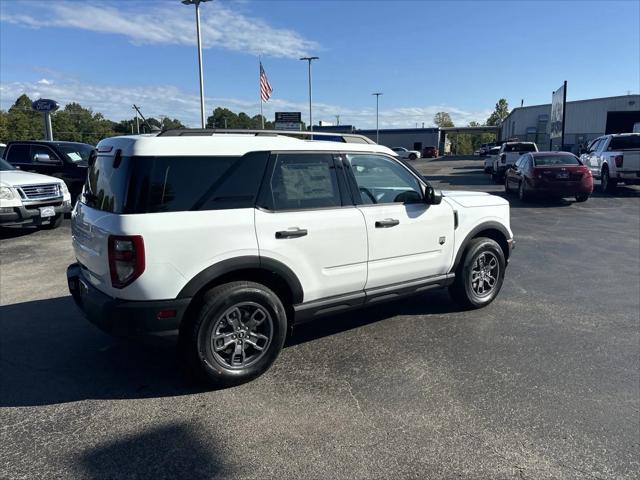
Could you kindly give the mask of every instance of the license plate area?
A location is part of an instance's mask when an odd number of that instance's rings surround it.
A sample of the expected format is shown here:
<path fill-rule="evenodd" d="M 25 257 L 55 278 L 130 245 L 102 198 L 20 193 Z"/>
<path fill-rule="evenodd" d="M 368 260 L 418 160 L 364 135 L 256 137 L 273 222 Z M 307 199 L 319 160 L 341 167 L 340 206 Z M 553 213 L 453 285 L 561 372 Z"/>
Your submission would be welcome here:
<path fill-rule="evenodd" d="M 555 178 L 558 179 L 565 180 L 569 178 L 569 173 L 567 172 L 560 172 L 556 174 Z"/>
<path fill-rule="evenodd" d="M 52 206 L 49 206 L 45 207 L 40 207 L 39 209 L 41 218 L 47 218 L 55 216 L 55 208 Z"/>

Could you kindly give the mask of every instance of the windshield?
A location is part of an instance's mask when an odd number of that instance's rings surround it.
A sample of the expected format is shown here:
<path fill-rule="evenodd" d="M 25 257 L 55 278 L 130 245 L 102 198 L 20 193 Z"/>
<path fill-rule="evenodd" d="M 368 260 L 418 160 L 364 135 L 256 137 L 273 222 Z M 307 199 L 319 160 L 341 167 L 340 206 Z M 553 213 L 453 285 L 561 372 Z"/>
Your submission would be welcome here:
<path fill-rule="evenodd" d="M 576 156 L 570 155 L 536 155 L 534 158 L 534 162 L 535 166 L 544 166 L 567 165 L 582 165 Z"/>
<path fill-rule="evenodd" d="M 640 149 L 640 135 L 627 135 L 629 136 L 612 137 L 609 147 L 609 150 L 613 151 L 624 150 L 636 149 Z"/>
<path fill-rule="evenodd" d="M 0 158 L 0 171 L 16 170 L 15 169 L 15 167 L 14 167 L 6 161 L 5 160 Z"/>
<path fill-rule="evenodd" d="M 89 156 L 94 147 L 90 145 L 80 144 L 57 144 L 58 149 L 66 156 L 66 158 L 73 162 L 88 161 Z"/>
<path fill-rule="evenodd" d="M 508 144 L 504 146 L 504 152 L 533 152 L 537 151 L 535 144 L 529 143 L 516 143 L 512 144 Z"/>

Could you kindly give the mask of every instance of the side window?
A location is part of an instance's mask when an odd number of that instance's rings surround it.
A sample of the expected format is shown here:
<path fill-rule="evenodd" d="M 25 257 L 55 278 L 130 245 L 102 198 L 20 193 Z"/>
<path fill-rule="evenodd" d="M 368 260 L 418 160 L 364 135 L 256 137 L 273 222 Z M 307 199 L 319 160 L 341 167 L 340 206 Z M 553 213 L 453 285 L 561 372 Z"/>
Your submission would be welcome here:
<path fill-rule="evenodd" d="M 360 204 L 367 204 L 414 203 L 422 202 L 422 191 L 419 180 L 400 164 L 392 159 L 383 156 L 363 154 L 351 154 L 346 156 L 351 168 L 359 193 Z"/>
<path fill-rule="evenodd" d="M 593 152 L 599 151 L 601 146 L 602 146 L 603 139 L 596 139 L 591 146 L 590 149 Z"/>
<path fill-rule="evenodd" d="M 30 161 L 33 162 L 36 154 L 44 154 L 48 155 L 51 159 L 55 160 L 59 160 L 58 156 L 48 147 L 43 145 L 31 145 L 30 150 Z"/>
<path fill-rule="evenodd" d="M 31 163 L 30 150 L 28 145 L 14 144 L 15 145 L 10 145 L 6 155 L 6 159 L 9 163 L 16 164 L 22 164 Z"/>
<path fill-rule="evenodd" d="M 275 210 L 289 210 L 340 207 L 342 204 L 334 162 L 332 154 L 295 153 L 277 154 L 269 184 L 268 208 Z"/>

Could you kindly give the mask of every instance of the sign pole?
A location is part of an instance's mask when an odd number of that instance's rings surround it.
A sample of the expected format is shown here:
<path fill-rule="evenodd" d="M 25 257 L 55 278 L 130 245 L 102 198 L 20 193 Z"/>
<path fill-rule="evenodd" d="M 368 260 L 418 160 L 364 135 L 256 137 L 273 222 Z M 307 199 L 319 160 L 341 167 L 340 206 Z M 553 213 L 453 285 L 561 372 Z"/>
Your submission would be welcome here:
<path fill-rule="evenodd" d="M 562 125 L 561 142 L 560 146 L 560 150 L 563 151 L 564 149 L 565 126 L 566 110 L 566 102 L 567 86 L 567 82 L 565 79 L 563 86 L 563 106 Z"/>
<path fill-rule="evenodd" d="M 45 140 L 49 141 L 53 141 L 52 127 L 51 118 L 50 112 L 46 111 L 47 112 L 43 112 L 44 124 L 45 136 Z"/>

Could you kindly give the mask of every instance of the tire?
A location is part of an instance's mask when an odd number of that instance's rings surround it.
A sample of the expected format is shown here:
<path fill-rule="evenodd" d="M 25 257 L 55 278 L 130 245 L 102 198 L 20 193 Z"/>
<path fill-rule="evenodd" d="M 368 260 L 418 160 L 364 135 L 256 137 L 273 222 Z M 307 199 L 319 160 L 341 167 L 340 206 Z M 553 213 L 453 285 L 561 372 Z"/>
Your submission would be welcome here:
<path fill-rule="evenodd" d="M 528 201 L 528 195 L 525 188 L 525 181 L 520 181 L 518 187 L 518 195 L 520 200 L 524 202 Z"/>
<path fill-rule="evenodd" d="M 60 226 L 64 217 L 64 214 L 58 214 L 50 219 L 49 223 L 39 225 L 38 228 L 44 230 L 52 230 Z"/>
<path fill-rule="evenodd" d="M 506 263 L 503 251 L 496 241 L 482 236 L 471 240 L 457 269 L 455 281 L 449 288 L 449 292 L 454 301 L 462 307 L 469 309 L 476 309 L 487 305 L 493 301 L 499 292 L 503 282 Z M 481 284 L 477 281 L 473 283 L 473 278 L 479 275 L 478 270 L 487 269 L 489 273 L 481 273 L 483 279 Z M 479 266 L 482 257 L 485 267 Z M 493 282 L 489 288 L 490 278 L 493 278 Z M 477 293 L 483 289 L 483 293 Z"/>
<path fill-rule="evenodd" d="M 586 193 L 580 193 L 575 195 L 575 200 L 580 203 L 585 202 L 589 199 L 590 195 Z"/>
<path fill-rule="evenodd" d="M 416 155 L 412 153 L 412 154 L 409 155 L 409 160 L 416 160 L 417 158 L 417 156 Z"/>
<path fill-rule="evenodd" d="M 505 175 L 504 187 L 505 189 L 505 193 L 507 194 L 511 193 L 511 191 L 509 187 L 508 179 Z"/>
<path fill-rule="evenodd" d="M 611 179 L 609 173 L 608 167 L 605 165 L 602 170 L 601 175 L 601 190 L 605 193 L 612 193 L 616 190 L 617 182 Z"/>
<path fill-rule="evenodd" d="M 215 287 L 205 294 L 199 312 L 195 312 L 192 320 L 180 331 L 180 353 L 188 374 L 193 377 L 204 380 L 214 387 L 223 387 L 241 384 L 256 378 L 267 370 L 276 359 L 283 347 L 287 333 L 287 320 L 284 306 L 278 296 L 264 285 L 247 281 L 237 281 Z M 253 335 L 249 324 L 254 321 Z M 217 350 L 213 342 L 220 342 Z M 217 341 L 213 338 L 217 331 Z"/>

